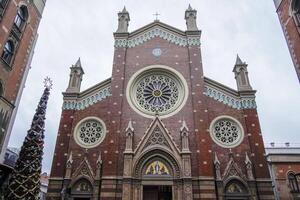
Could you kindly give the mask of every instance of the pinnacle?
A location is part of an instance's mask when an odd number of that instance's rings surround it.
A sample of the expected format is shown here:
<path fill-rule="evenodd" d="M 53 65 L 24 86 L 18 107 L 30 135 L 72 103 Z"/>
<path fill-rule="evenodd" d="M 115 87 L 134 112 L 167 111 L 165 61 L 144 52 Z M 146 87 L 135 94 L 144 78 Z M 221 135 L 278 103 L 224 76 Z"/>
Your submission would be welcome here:
<path fill-rule="evenodd" d="M 122 13 L 127 13 L 127 12 L 125 5 L 122 11 Z"/>
<path fill-rule="evenodd" d="M 244 64 L 240 58 L 238 54 L 237 53 L 236 64 L 234 65 L 243 65 Z"/>
<path fill-rule="evenodd" d="M 182 125 L 180 129 L 182 132 L 184 130 L 189 131 L 189 129 L 188 128 L 185 120 L 183 120 Z"/>
<path fill-rule="evenodd" d="M 190 10 L 193 10 L 190 4 L 189 3 L 188 10 L 192 11 Z"/>
<path fill-rule="evenodd" d="M 130 121 L 129 120 L 128 125 L 126 129 L 126 133 L 128 131 L 134 131 L 134 127 L 133 129 L 131 118 Z"/>
<path fill-rule="evenodd" d="M 80 57 L 79 57 L 75 65 L 77 67 L 81 67 L 81 62 Z"/>

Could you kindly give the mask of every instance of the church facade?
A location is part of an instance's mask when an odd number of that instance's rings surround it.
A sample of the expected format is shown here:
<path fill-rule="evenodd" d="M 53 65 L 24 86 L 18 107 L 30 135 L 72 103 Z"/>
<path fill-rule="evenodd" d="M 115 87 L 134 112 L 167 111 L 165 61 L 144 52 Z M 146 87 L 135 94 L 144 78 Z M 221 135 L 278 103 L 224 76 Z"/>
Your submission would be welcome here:
<path fill-rule="evenodd" d="M 247 64 L 237 57 L 233 70 L 237 84 L 237 91 L 204 76 L 201 55 L 201 31 L 197 28 L 196 18 L 197 12 L 189 6 L 185 13 L 187 30 L 183 31 L 163 23 L 157 20 L 132 32 L 128 33 L 129 15 L 125 8 L 118 15 L 119 19 L 118 30 L 114 33 L 115 45 L 112 74 L 111 78 L 100 83 L 84 91 L 79 91 L 84 72 L 79 59 L 71 68 L 70 79 L 67 90 L 63 94 L 64 100 L 48 189 L 47 199 L 135 200 L 248 199 L 274 199 L 271 181 L 265 156 L 263 140 L 256 108 L 255 95 L 248 78 Z"/>

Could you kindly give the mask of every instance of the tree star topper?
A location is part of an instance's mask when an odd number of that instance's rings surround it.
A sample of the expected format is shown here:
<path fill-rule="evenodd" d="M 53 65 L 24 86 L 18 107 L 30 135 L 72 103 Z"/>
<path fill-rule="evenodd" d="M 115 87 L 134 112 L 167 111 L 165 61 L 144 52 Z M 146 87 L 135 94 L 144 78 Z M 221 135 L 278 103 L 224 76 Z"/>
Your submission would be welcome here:
<path fill-rule="evenodd" d="M 44 87 L 45 87 L 50 90 L 51 88 L 52 90 L 53 83 L 51 79 L 47 76 L 44 80 Z"/>

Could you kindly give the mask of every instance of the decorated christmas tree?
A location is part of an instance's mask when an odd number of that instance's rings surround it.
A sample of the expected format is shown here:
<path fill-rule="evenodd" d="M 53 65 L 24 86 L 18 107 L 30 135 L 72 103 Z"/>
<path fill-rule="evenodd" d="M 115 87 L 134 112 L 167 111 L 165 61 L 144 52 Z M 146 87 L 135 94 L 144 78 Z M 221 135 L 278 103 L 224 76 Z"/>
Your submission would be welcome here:
<path fill-rule="evenodd" d="M 42 96 L 39 103 L 32 121 L 31 127 L 28 131 L 20 151 L 19 157 L 9 180 L 9 184 L 5 196 L 5 200 L 35 200 L 39 199 L 40 185 L 40 178 L 42 165 L 42 161 L 44 142 L 44 134 L 45 118 L 47 103 L 51 88 L 52 84 L 51 80 L 47 77 L 44 82 L 45 84 L 45 88 Z"/>

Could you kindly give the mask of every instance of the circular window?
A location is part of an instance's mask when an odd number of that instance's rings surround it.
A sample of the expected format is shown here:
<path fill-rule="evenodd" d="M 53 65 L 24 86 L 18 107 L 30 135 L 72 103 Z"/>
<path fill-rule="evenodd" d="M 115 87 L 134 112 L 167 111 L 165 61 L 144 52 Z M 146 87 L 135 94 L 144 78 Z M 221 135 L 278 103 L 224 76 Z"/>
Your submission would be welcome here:
<path fill-rule="evenodd" d="M 151 66 L 136 73 L 131 79 L 128 84 L 127 91 L 127 97 L 128 101 L 135 111 L 145 116 L 152 116 L 156 113 L 163 117 L 166 117 L 174 114 L 180 110 L 184 104 L 186 100 L 187 94 L 187 86 L 185 81 L 181 75 L 173 69 L 165 66 Z"/>
<path fill-rule="evenodd" d="M 232 148 L 238 146 L 242 141 L 244 137 L 244 133 L 242 127 L 242 126 L 238 121 L 231 117 L 227 116 L 222 116 L 217 118 L 211 123 L 210 130 L 210 134 L 214 142 L 221 146 L 225 148 Z"/>
<path fill-rule="evenodd" d="M 91 148 L 95 147 L 100 144 L 103 140 L 105 136 L 106 132 L 106 128 L 104 122 L 100 119 L 94 117 L 90 117 L 84 119 L 79 122 L 75 128 L 74 137 L 77 144 L 85 148 Z"/>

